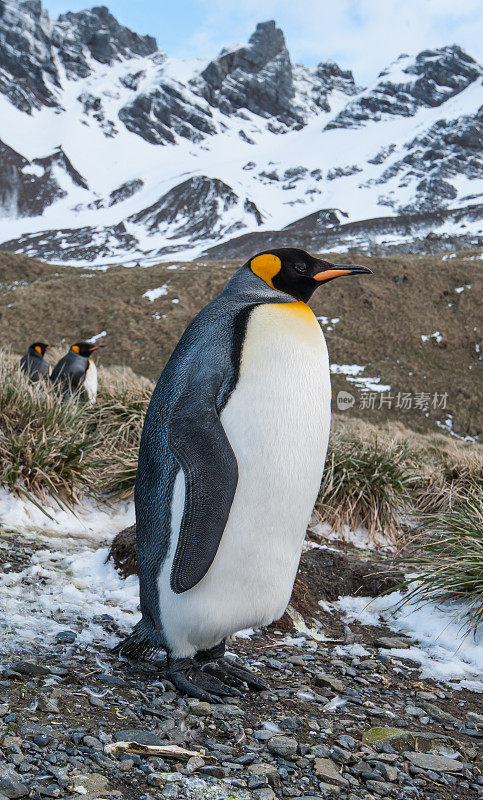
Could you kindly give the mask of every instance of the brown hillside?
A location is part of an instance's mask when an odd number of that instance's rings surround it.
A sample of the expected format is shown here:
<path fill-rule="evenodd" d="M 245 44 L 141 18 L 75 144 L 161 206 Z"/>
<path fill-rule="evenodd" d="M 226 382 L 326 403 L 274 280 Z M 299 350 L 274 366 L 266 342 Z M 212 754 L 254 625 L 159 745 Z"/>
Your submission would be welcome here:
<path fill-rule="evenodd" d="M 319 289 L 311 304 L 317 316 L 341 320 L 324 326 L 332 363 L 364 365 L 366 375 L 391 386 L 391 395 L 404 392 L 413 393 L 448 393 L 447 409 L 407 410 L 379 407 L 378 393 L 374 409 L 360 409 L 361 391 L 341 375 L 333 375 L 334 399 L 341 388 L 353 393 L 356 403 L 350 412 L 373 422 L 384 419 L 403 422 L 418 430 L 435 429 L 435 419 L 446 420 L 448 412 L 454 418 L 454 429 L 461 435 L 480 435 L 483 425 L 481 402 L 481 309 L 482 289 L 481 262 L 476 252 L 464 252 L 448 258 L 440 255 L 379 257 L 329 254 L 328 258 L 339 263 L 361 263 L 371 266 L 374 276 L 339 280 Z M 99 364 L 123 364 L 156 379 L 189 320 L 220 290 L 241 261 L 169 262 L 150 267 L 111 267 L 105 271 L 49 265 L 20 255 L 0 252 L 0 336 L 3 343 L 11 344 L 16 352 L 23 352 L 31 340 L 42 339 L 62 345 L 108 331 L 102 342 L 109 346 L 98 357 Z M 152 302 L 142 294 L 167 283 L 168 292 Z M 440 338 L 421 339 L 439 331 Z M 458 294 L 455 289 L 470 285 Z"/>

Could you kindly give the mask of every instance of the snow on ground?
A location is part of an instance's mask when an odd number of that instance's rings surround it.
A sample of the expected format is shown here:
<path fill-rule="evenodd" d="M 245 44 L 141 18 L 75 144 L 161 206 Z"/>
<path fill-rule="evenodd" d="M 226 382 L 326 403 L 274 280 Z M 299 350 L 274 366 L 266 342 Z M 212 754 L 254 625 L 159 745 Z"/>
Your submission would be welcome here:
<path fill-rule="evenodd" d="M 51 498 L 47 498 L 43 505 L 43 510 L 23 496 L 13 494 L 0 487 L 0 526 L 20 532 L 35 531 L 52 535 L 77 537 L 98 542 L 106 540 L 122 529 L 134 523 L 134 501 L 123 501 L 110 505 L 100 505 L 90 499 L 84 498 L 80 504 L 76 504 L 75 510 L 66 506 L 62 508 Z"/>
<path fill-rule="evenodd" d="M 344 525 L 341 531 L 334 531 L 328 523 L 314 519 L 310 525 L 310 529 L 314 534 L 322 537 L 326 540 L 335 542 L 340 541 L 351 544 L 358 549 L 365 550 L 394 551 L 394 545 L 388 537 L 378 532 L 371 535 L 366 527 L 360 526 L 354 530 Z M 312 547 L 314 543 L 310 543 Z"/>
<path fill-rule="evenodd" d="M 381 377 L 372 377 L 361 375 L 365 370 L 365 366 L 350 364 L 344 364 L 340 365 L 333 362 L 330 366 L 330 370 L 332 374 L 341 374 L 345 376 L 347 381 L 352 383 L 363 391 L 387 392 L 391 390 L 392 386 L 381 384 Z"/>
<path fill-rule="evenodd" d="M 101 642 L 106 646 L 113 646 L 119 638 L 113 634 L 106 632 L 100 617 L 107 614 L 128 631 L 139 618 L 138 608 L 139 600 L 138 581 L 136 575 L 122 580 L 111 563 L 105 564 L 108 548 L 93 550 L 80 548 L 77 541 L 75 552 L 39 550 L 32 557 L 31 562 L 22 572 L 6 572 L 0 576 L 0 653 L 21 652 L 49 648 L 54 644 L 56 634 L 70 629 L 77 633 L 77 641 L 86 645 L 93 642 Z"/>
<path fill-rule="evenodd" d="M 421 679 L 429 678 L 448 683 L 454 688 L 465 688 L 479 692 L 483 691 L 483 634 L 480 633 L 476 640 L 461 629 L 461 621 L 469 607 L 464 604 L 449 603 L 401 606 L 404 595 L 398 591 L 389 595 L 373 599 L 368 597 L 343 597 L 333 606 L 345 615 L 348 622 L 358 620 L 363 624 L 377 627 L 382 619 L 393 631 L 406 635 L 416 643 L 408 649 L 394 649 L 381 651 L 393 658 L 410 659 L 421 665 Z"/>
<path fill-rule="evenodd" d="M 168 291 L 168 286 L 166 283 L 162 286 L 151 290 L 147 290 L 142 296 L 148 298 L 152 302 L 162 296 L 167 295 Z"/>

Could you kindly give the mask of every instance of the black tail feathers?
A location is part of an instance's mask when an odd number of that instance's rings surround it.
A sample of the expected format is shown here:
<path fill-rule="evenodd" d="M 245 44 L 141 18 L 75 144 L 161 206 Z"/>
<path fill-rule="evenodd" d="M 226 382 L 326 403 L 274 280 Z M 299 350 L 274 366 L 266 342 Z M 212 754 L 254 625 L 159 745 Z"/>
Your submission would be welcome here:
<path fill-rule="evenodd" d="M 166 647 L 164 641 L 160 633 L 147 623 L 143 617 L 135 626 L 131 634 L 117 644 L 111 651 L 114 654 L 133 659 L 141 659 L 151 657 L 158 653 L 160 649 L 165 651 Z"/>

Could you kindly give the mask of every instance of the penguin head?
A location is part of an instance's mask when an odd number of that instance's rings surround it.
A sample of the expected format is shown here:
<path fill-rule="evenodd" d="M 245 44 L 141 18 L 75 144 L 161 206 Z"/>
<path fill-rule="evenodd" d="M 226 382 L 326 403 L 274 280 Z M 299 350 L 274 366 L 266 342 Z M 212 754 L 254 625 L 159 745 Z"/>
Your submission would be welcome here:
<path fill-rule="evenodd" d="M 35 342 L 30 345 L 29 350 L 32 354 L 41 357 L 45 355 L 46 350 L 50 348 L 50 345 L 43 342 Z"/>
<path fill-rule="evenodd" d="M 71 345 L 71 350 L 75 353 L 84 357 L 89 358 L 94 351 L 102 347 L 105 347 L 105 345 L 97 345 L 87 342 L 79 342 Z"/>
<path fill-rule="evenodd" d="M 295 248 L 280 248 L 256 254 L 248 263 L 252 272 L 262 279 L 272 288 L 290 295 L 298 300 L 307 302 L 317 287 L 343 275 L 372 274 L 371 270 L 365 266 L 349 265 L 336 265 L 322 259 L 318 259 L 303 250 Z"/>

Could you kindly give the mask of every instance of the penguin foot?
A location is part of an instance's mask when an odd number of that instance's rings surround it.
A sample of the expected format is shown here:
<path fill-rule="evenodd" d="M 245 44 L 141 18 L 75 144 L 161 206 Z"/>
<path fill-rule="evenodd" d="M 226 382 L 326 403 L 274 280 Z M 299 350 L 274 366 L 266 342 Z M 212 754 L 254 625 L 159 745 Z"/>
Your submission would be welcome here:
<path fill-rule="evenodd" d="M 225 652 L 225 640 L 214 647 L 208 650 L 198 652 L 195 657 L 196 663 L 200 666 L 204 673 L 207 673 L 232 686 L 239 686 L 245 682 L 249 687 L 258 691 L 270 689 L 264 680 L 247 668 L 237 664 L 224 658 Z"/>
<path fill-rule="evenodd" d="M 224 682 L 226 682 L 232 686 L 238 686 L 246 682 L 248 687 L 257 691 L 269 690 L 269 686 L 264 680 L 247 668 L 238 665 L 226 659 L 221 659 L 214 662 L 208 662 L 202 668 L 204 673 L 208 673 Z"/>
<path fill-rule="evenodd" d="M 194 660 L 187 658 L 172 659 L 168 657 L 168 661 L 167 676 L 179 690 L 185 693 L 189 696 L 209 703 L 219 702 L 219 698 L 225 696 L 241 696 L 241 693 L 235 688 L 224 683 L 216 676 L 211 674 L 207 674 L 198 666 Z"/>

